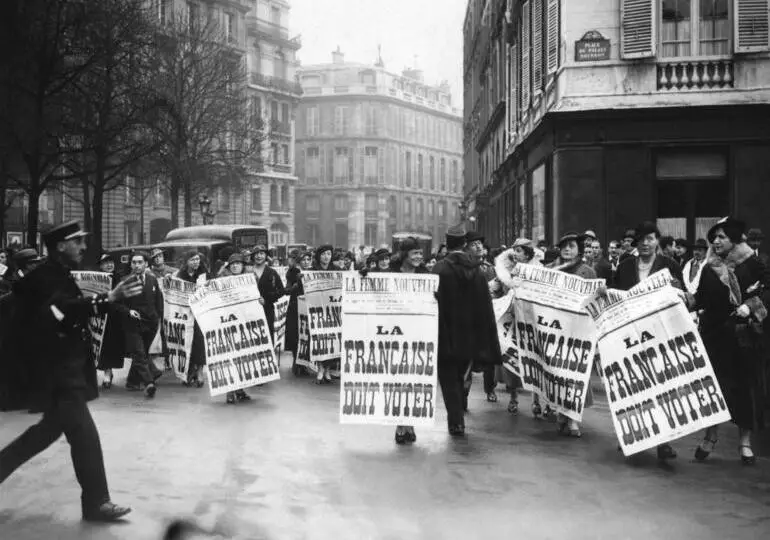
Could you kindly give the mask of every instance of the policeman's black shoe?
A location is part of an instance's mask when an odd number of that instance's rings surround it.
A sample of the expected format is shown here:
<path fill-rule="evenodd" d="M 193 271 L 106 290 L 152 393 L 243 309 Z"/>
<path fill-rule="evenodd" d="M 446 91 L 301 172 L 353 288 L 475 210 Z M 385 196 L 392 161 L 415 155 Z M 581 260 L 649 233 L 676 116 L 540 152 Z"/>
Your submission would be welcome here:
<path fill-rule="evenodd" d="M 149 383 L 151 384 L 147 385 L 144 392 L 146 397 L 150 399 L 154 398 L 157 391 L 157 386 L 153 383 Z"/>
<path fill-rule="evenodd" d="M 113 522 L 118 521 L 126 515 L 131 512 L 131 508 L 127 507 L 121 507 L 109 501 L 95 508 L 87 509 L 83 509 L 83 520 L 91 522 Z"/>
<path fill-rule="evenodd" d="M 676 459 L 677 455 L 676 451 L 668 444 L 662 444 L 657 447 L 657 456 L 658 460 L 663 461 L 670 459 Z"/>
<path fill-rule="evenodd" d="M 235 391 L 235 396 L 238 402 L 243 402 L 252 400 L 251 396 L 246 393 L 243 389 Z"/>
<path fill-rule="evenodd" d="M 449 425 L 449 432 L 451 436 L 456 437 L 461 437 L 465 435 L 465 429 L 464 425 L 460 424 L 451 424 L 453 425 Z"/>
<path fill-rule="evenodd" d="M 402 445 L 407 443 L 408 441 L 408 436 L 406 432 L 401 428 L 397 428 L 396 432 L 395 433 L 395 440 L 396 444 Z"/>
<path fill-rule="evenodd" d="M 408 428 L 406 432 L 407 440 L 410 443 L 415 443 L 417 439 L 416 434 L 413 427 L 412 428 Z"/>
<path fill-rule="evenodd" d="M 127 383 L 125 387 L 127 390 L 132 391 L 140 391 L 141 389 L 141 387 L 137 384 L 135 384 Z"/>

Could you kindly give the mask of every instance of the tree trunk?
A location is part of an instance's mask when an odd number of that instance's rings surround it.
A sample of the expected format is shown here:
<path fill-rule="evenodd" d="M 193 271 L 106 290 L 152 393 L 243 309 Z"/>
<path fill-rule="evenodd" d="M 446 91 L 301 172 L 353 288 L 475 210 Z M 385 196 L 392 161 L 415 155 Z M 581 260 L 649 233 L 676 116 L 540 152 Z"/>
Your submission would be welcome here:
<path fill-rule="evenodd" d="M 83 172 L 80 176 L 83 206 L 83 228 L 92 234 L 87 239 L 86 266 L 97 260 L 100 249 L 96 246 L 96 232 L 94 229 L 94 225 L 92 213 L 91 192 L 88 173 Z"/>
<path fill-rule="evenodd" d="M 178 171 L 172 174 L 170 186 L 169 186 L 171 210 L 171 228 L 174 229 L 179 227 L 179 199 L 180 181 Z"/>
<path fill-rule="evenodd" d="M 192 226 L 192 189 L 191 182 L 186 182 L 183 189 L 184 201 L 184 223 L 186 227 Z"/>
<path fill-rule="evenodd" d="M 34 180 L 30 179 L 30 188 L 28 192 L 27 232 L 27 239 L 26 244 L 40 248 L 37 244 L 37 235 L 39 228 L 38 224 L 39 220 L 39 199 L 41 192 L 38 179 Z"/>
<path fill-rule="evenodd" d="M 103 250 L 103 235 L 104 191 L 102 185 L 98 184 L 93 187 L 93 194 L 91 202 L 93 229 L 93 238 L 91 243 L 92 249 L 92 253 L 95 255 L 94 262 L 98 261 L 98 259 Z"/>

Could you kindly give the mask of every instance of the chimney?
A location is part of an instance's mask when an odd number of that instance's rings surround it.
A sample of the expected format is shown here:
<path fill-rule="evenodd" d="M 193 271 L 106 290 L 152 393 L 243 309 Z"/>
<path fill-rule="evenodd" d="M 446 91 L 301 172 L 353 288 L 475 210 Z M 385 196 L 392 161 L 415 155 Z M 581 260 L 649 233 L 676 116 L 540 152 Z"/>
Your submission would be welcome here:
<path fill-rule="evenodd" d="M 338 45 L 337 50 L 332 52 L 332 58 L 333 64 L 343 64 L 344 62 L 344 53 L 343 53 Z"/>

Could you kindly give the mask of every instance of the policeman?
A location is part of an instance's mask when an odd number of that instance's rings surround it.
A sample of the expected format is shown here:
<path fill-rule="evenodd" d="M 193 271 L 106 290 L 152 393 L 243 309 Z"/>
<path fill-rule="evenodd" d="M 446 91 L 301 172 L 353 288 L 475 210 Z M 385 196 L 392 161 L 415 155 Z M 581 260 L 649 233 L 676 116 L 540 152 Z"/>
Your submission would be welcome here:
<path fill-rule="evenodd" d="M 35 382 L 36 387 L 30 390 L 34 406 L 43 412 L 43 418 L 0 452 L 0 483 L 27 461 L 47 448 L 64 434 L 71 447 L 72 462 L 82 490 L 81 501 L 83 519 L 89 521 L 116 521 L 130 512 L 130 508 L 118 506 L 110 501 L 99 435 L 86 403 L 98 395 L 95 367 L 88 355 L 87 322 L 88 316 L 108 312 L 113 302 L 140 294 L 142 286 L 134 279 L 120 283 L 109 293 L 91 298 L 84 298 L 70 272 L 81 263 L 86 248 L 84 237 L 88 234 L 74 221 L 54 227 L 43 236 L 49 255 L 48 260 L 15 283 L 13 291 L 18 300 L 18 311 L 11 324 L 16 325 L 20 344 L 14 352 L 29 365 L 33 373 L 27 379 Z"/>

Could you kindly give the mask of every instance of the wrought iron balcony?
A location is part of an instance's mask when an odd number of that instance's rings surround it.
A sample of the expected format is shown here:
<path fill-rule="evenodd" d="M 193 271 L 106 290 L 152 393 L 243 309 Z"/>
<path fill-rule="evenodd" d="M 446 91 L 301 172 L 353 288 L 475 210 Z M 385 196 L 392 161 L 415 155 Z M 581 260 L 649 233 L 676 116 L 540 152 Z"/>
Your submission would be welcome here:
<path fill-rule="evenodd" d="M 272 22 L 260 19 L 252 14 L 246 17 L 246 22 L 249 33 L 258 37 L 266 37 L 296 51 L 302 47 L 301 35 L 289 38 L 289 34 L 288 29 Z"/>
<path fill-rule="evenodd" d="M 270 76 L 259 73 L 250 73 L 250 79 L 252 84 L 263 87 L 298 96 L 302 95 L 302 88 L 300 83 L 282 78 Z"/>
<path fill-rule="evenodd" d="M 695 59 L 665 62 L 657 64 L 657 90 L 676 91 L 685 91 L 711 89 L 733 88 L 734 82 L 734 62 L 730 59 Z"/>

